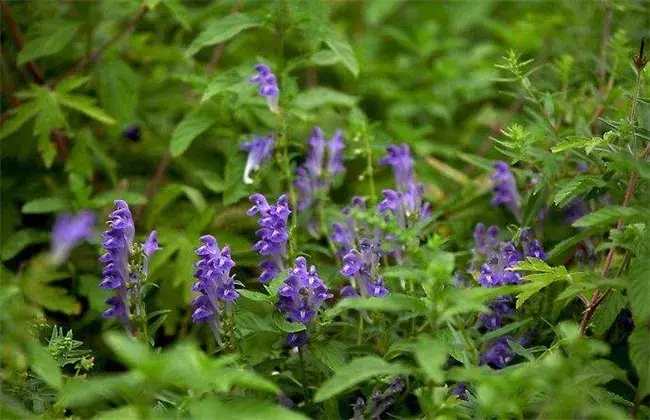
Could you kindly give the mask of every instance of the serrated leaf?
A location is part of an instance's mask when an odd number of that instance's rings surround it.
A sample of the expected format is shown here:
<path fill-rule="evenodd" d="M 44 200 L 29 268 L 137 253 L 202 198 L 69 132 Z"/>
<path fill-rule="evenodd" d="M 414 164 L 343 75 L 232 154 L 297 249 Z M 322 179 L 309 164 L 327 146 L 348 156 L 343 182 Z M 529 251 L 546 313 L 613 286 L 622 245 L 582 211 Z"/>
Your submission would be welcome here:
<path fill-rule="evenodd" d="M 26 63 L 37 58 L 56 54 L 62 50 L 74 37 L 81 26 L 80 23 L 63 20 L 42 20 L 30 26 L 26 36 L 26 41 L 17 58 L 18 65 L 22 66 Z"/>
<path fill-rule="evenodd" d="M 324 35 L 323 41 L 330 47 L 333 52 L 339 56 L 342 62 L 350 71 L 356 78 L 359 73 L 359 66 L 353 50 L 351 46 L 347 40 L 339 34 L 332 30 L 328 30 Z"/>
<path fill-rule="evenodd" d="M 565 206 L 571 199 L 585 194 L 593 188 L 606 186 L 606 182 L 599 177 L 590 175 L 582 175 L 561 183 L 559 185 L 553 200 L 555 204 L 561 207 Z"/>
<path fill-rule="evenodd" d="M 190 18 L 190 14 L 187 8 L 178 0 L 163 0 L 163 2 L 177 22 L 187 31 L 191 30 Z"/>
<path fill-rule="evenodd" d="M 350 388 L 366 380 L 379 375 L 389 375 L 404 374 L 408 373 L 409 369 L 403 365 L 397 364 L 391 364 L 375 356 L 369 356 L 357 359 L 339 369 L 334 375 L 326 381 L 316 393 L 314 397 L 314 402 L 322 402 L 338 395 Z"/>
<path fill-rule="evenodd" d="M 314 343 L 310 344 L 309 348 L 313 357 L 320 361 L 335 373 L 339 371 L 345 364 L 345 354 L 344 352 L 346 347 L 343 343 L 336 341 L 319 341 Z"/>
<path fill-rule="evenodd" d="M 101 60 L 101 64 L 97 66 L 97 71 L 99 78 L 99 97 L 101 105 L 106 111 L 123 125 L 133 123 L 135 119 L 135 110 L 138 104 L 140 87 L 140 80 L 138 74 L 124 61 L 116 58 L 110 59 Z"/>
<path fill-rule="evenodd" d="M 641 250 L 637 256 L 632 260 L 629 271 L 627 291 L 630 299 L 630 304 L 635 324 L 643 325 L 644 324 L 650 324 L 650 231 L 646 233 L 644 241 L 640 247 Z"/>
<path fill-rule="evenodd" d="M 66 93 L 77 89 L 85 84 L 91 80 L 91 76 L 71 75 L 61 80 L 55 87 L 55 91 L 58 93 Z"/>
<path fill-rule="evenodd" d="M 628 339 L 629 351 L 629 356 L 639 377 L 639 383 L 637 391 L 637 396 L 640 400 L 650 393 L 650 328 L 648 322 L 644 325 L 637 325 Z"/>
<path fill-rule="evenodd" d="M 61 197 L 45 197 L 32 200 L 26 203 L 22 208 L 22 212 L 26 214 L 41 214 L 57 212 L 67 209 L 69 205 L 68 201 Z"/>
<path fill-rule="evenodd" d="M 38 103 L 35 101 L 31 101 L 11 111 L 9 119 L 0 126 L 0 140 L 10 135 L 18 130 L 37 114 L 39 110 Z"/>
<path fill-rule="evenodd" d="M 187 57 L 190 57 L 198 52 L 201 48 L 223 42 L 233 37 L 244 30 L 256 27 L 261 26 L 262 22 L 259 18 L 242 13 L 237 14 L 232 14 L 220 19 L 215 20 L 208 24 L 208 25 L 190 45 L 185 53 Z"/>
<path fill-rule="evenodd" d="M 599 306 L 595 312 L 592 319 L 592 327 L 595 334 L 604 334 L 609 329 L 616 319 L 621 310 L 627 306 L 627 298 L 621 292 L 614 290 L 605 299 Z"/>
<path fill-rule="evenodd" d="M 178 125 L 173 132 L 170 144 L 170 151 L 173 157 L 181 156 L 189 147 L 194 140 L 200 135 L 212 127 L 216 122 L 216 117 L 213 110 L 209 107 L 201 106 L 188 113 L 186 116 Z"/>
<path fill-rule="evenodd" d="M 315 87 L 299 93 L 295 98 L 292 105 L 303 110 L 312 110 L 312 109 L 327 105 L 340 106 L 350 108 L 356 104 L 357 98 L 353 96 L 342 93 L 326 87 Z"/>
<path fill-rule="evenodd" d="M 343 310 L 352 309 L 385 312 L 424 312 L 426 309 L 426 305 L 421 299 L 406 295 L 392 293 L 383 298 L 353 298 L 341 300 L 331 312 L 337 313 Z"/>
<path fill-rule="evenodd" d="M 56 98 L 62 105 L 78 111 L 96 120 L 105 124 L 111 125 L 115 124 L 115 120 L 101 109 L 95 106 L 95 100 L 92 98 L 80 95 L 66 94 L 57 94 Z"/>
<path fill-rule="evenodd" d="M 620 206 L 610 206 L 598 210 L 594 212 L 590 213 L 573 223 L 573 226 L 578 227 L 594 227 L 606 225 L 610 225 L 617 221 L 619 218 L 624 221 L 630 221 L 644 219 L 648 217 L 648 213 L 640 209 Z"/>
<path fill-rule="evenodd" d="M 46 383 L 56 389 L 62 389 L 63 381 L 59 366 L 58 364 L 51 355 L 48 350 L 35 341 L 29 341 L 27 344 L 27 349 L 31 369 Z"/>
<path fill-rule="evenodd" d="M 443 383 L 445 377 L 443 368 L 448 356 L 448 351 L 444 342 L 430 338 L 421 336 L 418 341 L 413 346 L 413 350 L 416 358 L 427 378 L 435 383 Z"/>

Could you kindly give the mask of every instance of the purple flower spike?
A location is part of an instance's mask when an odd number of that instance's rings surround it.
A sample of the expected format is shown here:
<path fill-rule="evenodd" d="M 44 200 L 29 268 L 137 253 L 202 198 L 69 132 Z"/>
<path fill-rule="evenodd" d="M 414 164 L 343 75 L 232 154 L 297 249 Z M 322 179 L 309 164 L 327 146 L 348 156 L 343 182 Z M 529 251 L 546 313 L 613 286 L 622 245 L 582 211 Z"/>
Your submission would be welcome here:
<path fill-rule="evenodd" d="M 493 190 L 494 194 L 492 201 L 492 204 L 496 206 L 503 205 L 510 209 L 517 218 L 521 218 L 521 207 L 520 198 L 517 189 L 516 182 L 508 164 L 502 161 L 496 161 L 493 166 L 495 170 L 491 176 L 491 178 L 494 182 Z"/>
<path fill-rule="evenodd" d="M 244 172 L 243 179 L 246 184 L 251 184 L 254 182 L 250 177 L 251 172 L 259 169 L 262 164 L 269 160 L 273 152 L 275 141 L 272 136 L 261 137 L 253 135 L 252 140 L 245 142 L 241 145 L 241 150 L 248 152 L 248 158 Z"/>
<path fill-rule="evenodd" d="M 514 302 L 512 297 L 507 295 L 500 296 L 491 301 L 488 305 L 490 312 L 484 313 L 479 316 L 479 323 L 488 331 L 496 330 L 504 325 L 504 318 L 508 317 L 514 313 Z"/>
<path fill-rule="evenodd" d="M 515 356 L 515 352 L 510 347 L 507 341 L 508 337 L 502 337 L 496 340 L 493 345 L 486 350 L 481 356 L 480 360 L 481 364 L 488 365 L 494 369 L 503 369 Z"/>
<path fill-rule="evenodd" d="M 409 189 L 410 185 L 414 183 L 414 161 L 410 154 L 410 150 L 408 145 L 405 144 L 401 145 L 393 145 L 386 147 L 387 155 L 379 160 L 382 165 L 390 165 L 392 168 L 394 173 L 396 184 L 399 190 L 405 190 Z"/>
<path fill-rule="evenodd" d="M 278 99 L 280 91 L 277 84 L 277 78 L 271 71 L 270 67 L 265 64 L 261 63 L 254 66 L 256 73 L 257 74 L 250 78 L 250 82 L 259 85 L 259 94 L 267 99 L 267 102 L 270 110 L 275 113 L 279 113 L 278 103 Z"/>
<path fill-rule="evenodd" d="M 286 338 L 287 345 L 291 348 L 298 348 L 306 346 L 308 342 L 308 337 L 306 331 L 301 331 L 294 333 L 289 333 Z"/>
<path fill-rule="evenodd" d="M 546 260 L 547 254 L 544 250 L 539 240 L 532 237 L 532 229 L 528 228 L 522 231 L 521 238 L 521 244 L 524 251 L 524 255 L 527 257 L 531 257 L 536 258 L 542 260 Z"/>
<path fill-rule="evenodd" d="M 116 296 L 106 302 L 112 307 L 104 313 L 105 317 L 116 317 L 126 324 L 129 316 L 128 303 L 128 291 L 127 284 L 130 280 L 129 265 L 129 259 L 131 254 L 135 229 L 131 213 L 127 203 L 121 200 L 115 200 L 115 210 L 109 215 L 108 230 L 103 233 L 103 240 L 102 245 L 107 252 L 99 258 L 105 265 L 102 271 L 102 280 L 99 287 L 106 290 L 115 290 Z"/>
<path fill-rule="evenodd" d="M 332 226 L 332 233 L 329 237 L 337 247 L 337 257 L 342 258 L 355 247 L 358 232 L 361 228 L 361 226 L 357 226 L 357 222 L 351 217 L 350 213 L 356 208 L 365 211 L 366 209 L 366 204 L 363 198 L 354 196 L 351 205 L 346 207 L 341 211 L 345 219 L 343 222 L 334 222 Z"/>
<path fill-rule="evenodd" d="M 485 287 L 495 287 L 507 284 L 516 284 L 521 282 L 521 275 L 517 272 L 512 270 L 513 266 L 523 258 L 512 243 L 508 242 L 503 244 L 500 248 L 499 252 L 493 254 L 488 258 L 487 262 L 482 265 L 480 269 L 480 275 L 478 280 L 481 285 Z"/>
<path fill-rule="evenodd" d="M 150 234 L 147 239 L 143 244 L 143 249 L 147 257 L 150 258 L 156 252 L 163 248 L 159 248 L 157 231 L 153 230 Z"/>
<path fill-rule="evenodd" d="M 288 202 L 287 196 L 283 195 L 279 197 L 276 205 L 270 206 L 266 199 L 262 194 L 257 193 L 250 196 L 250 200 L 254 205 L 246 212 L 250 216 L 259 214 L 258 224 L 260 228 L 256 233 L 259 240 L 253 246 L 253 250 L 257 251 L 261 256 L 269 257 L 260 264 L 263 271 L 259 278 L 259 282 L 263 283 L 267 283 L 279 274 L 283 269 L 283 264 L 282 260 L 286 253 L 286 246 L 289 236 L 287 226 L 288 218 L 291 213 Z"/>
<path fill-rule="evenodd" d="M 234 284 L 234 276 L 230 276 L 230 271 L 235 264 L 231 257 L 230 247 L 226 246 L 220 249 L 215 238 L 210 235 L 205 235 L 200 238 L 202 245 L 195 250 L 200 259 L 194 266 L 195 271 L 194 276 L 197 280 L 192 286 L 192 290 L 202 293 L 192 301 L 195 310 L 192 316 L 194 322 L 206 323 L 210 325 L 217 341 L 220 342 L 220 325 L 221 303 L 228 305 L 239 297 Z"/>
<path fill-rule="evenodd" d="M 64 213 L 57 215 L 56 221 L 51 236 L 51 260 L 53 264 L 59 264 L 66 260 L 73 249 L 80 243 L 93 237 L 95 222 L 95 214 L 90 211 L 85 211 L 75 215 L 68 213 Z"/>
<path fill-rule="evenodd" d="M 343 266 L 340 272 L 345 276 L 356 282 L 359 288 L 359 294 L 363 297 L 374 297 L 381 298 L 386 296 L 389 292 L 384 283 L 382 278 L 377 275 L 379 264 L 381 257 L 381 246 L 379 242 L 372 242 L 366 238 L 359 241 L 358 249 L 354 249 L 343 257 Z M 347 287 L 352 287 L 352 290 L 346 289 L 345 294 L 351 296 L 358 294 L 352 285 Z"/>
<path fill-rule="evenodd" d="M 309 151 L 305 162 L 296 169 L 296 180 L 293 182 L 299 192 L 298 211 L 303 212 L 310 208 L 322 192 L 329 190 L 332 183 L 332 177 L 346 170 L 343 163 L 343 151 L 345 147 L 342 131 L 338 129 L 330 141 L 326 140 L 322 131 L 319 127 L 314 127 L 311 136 L 308 141 Z M 325 155 L 327 151 L 327 164 L 325 164 Z"/>
<path fill-rule="evenodd" d="M 322 303 L 333 296 L 328 292 L 327 287 L 319 277 L 314 266 L 307 268 L 307 260 L 303 257 L 298 257 L 295 261 L 295 267 L 291 269 L 288 276 L 278 291 L 279 299 L 278 308 L 286 313 L 287 320 L 291 322 L 304 323 L 309 323 L 314 319 Z"/>

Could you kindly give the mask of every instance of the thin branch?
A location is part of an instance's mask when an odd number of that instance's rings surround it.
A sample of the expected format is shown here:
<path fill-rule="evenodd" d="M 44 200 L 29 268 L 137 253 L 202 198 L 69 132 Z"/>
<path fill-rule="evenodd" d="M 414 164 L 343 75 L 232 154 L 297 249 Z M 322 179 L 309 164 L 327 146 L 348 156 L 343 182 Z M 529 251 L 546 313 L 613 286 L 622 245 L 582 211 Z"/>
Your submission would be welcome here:
<path fill-rule="evenodd" d="M 134 16 L 124 28 L 110 39 L 103 45 L 90 54 L 79 61 L 74 65 L 63 73 L 57 78 L 49 82 L 49 86 L 53 87 L 66 77 L 82 71 L 91 64 L 97 63 L 104 52 L 128 33 L 132 31 L 135 27 L 146 14 L 150 10 L 148 6 L 144 5 L 140 9 L 138 13 Z"/>
<path fill-rule="evenodd" d="M 4 1 L 0 1 L 0 10 L 4 19 L 7 24 L 9 32 L 13 41 L 19 49 L 22 49 L 24 44 L 24 38 L 21 30 L 14 20 L 9 6 Z M 43 82 L 43 72 L 33 61 L 29 61 L 26 66 L 35 83 L 42 84 Z"/>

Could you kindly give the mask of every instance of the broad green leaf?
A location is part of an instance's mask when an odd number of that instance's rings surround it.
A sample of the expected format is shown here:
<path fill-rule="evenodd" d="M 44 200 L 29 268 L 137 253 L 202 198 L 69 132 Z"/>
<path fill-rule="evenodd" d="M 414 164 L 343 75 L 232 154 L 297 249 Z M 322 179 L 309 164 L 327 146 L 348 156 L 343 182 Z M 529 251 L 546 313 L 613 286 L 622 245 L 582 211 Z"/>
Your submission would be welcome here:
<path fill-rule="evenodd" d="M 61 211 L 67 209 L 69 205 L 68 201 L 61 197 L 46 197 L 34 199 L 28 202 L 22 207 L 22 212 L 28 214 L 35 214 L 52 213 Z"/>
<path fill-rule="evenodd" d="M 646 234 L 644 242 L 638 255 L 631 262 L 627 284 L 627 290 L 634 321 L 640 325 L 650 322 L 650 230 Z"/>
<path fill-rule="evenodd" d="M 609 225 L 620 219 L 624 221 L 629 221 L 643 219 L 648 217 L 648 212 L 637 208 L 633 208 L 617 206 L 612 206 L 603 208 L 588 214 L 572 224 L 576 227 L 593 227 L 605 225 Z"/>
<path fill-rule="evenodd" d="M 356 104 L 357 98 L 325 87 L 315 87 L 300 93 L 296 96 L 292 104 L 295 107 L 305 110 L 309 110 L 327 105 L 340 106 L 349 108 L 352 107 Z"/>
<path fill-rule="evenodd" d="M 107 344 L 119 358 L 121 360 L 130 367 L 135 367 L 146 363 L 152 356 L 149 346 L 133 338 L 127 336 L 122 333 L 114 332 L 109 332 L 104 337 Z"/>
<path fill-rule="evenodd" d="M 65 385 L 59 397 L 59 402 L 66 407 L 77 407 L 91 405 L 96 403 L 109 401 L 120 398 L 121 395 L 133 395 L 138 392 L 142 385 L 144 378 L 137 372 L 130 372 L 126 373 L 120 373 L 104 377 L 96 377 L 89 379 L 85 379 L 71 378 Z"/>
<path fill-rule="evenodd" d="M 97 71 L 99 78 L 99 97 L 102 107 L 122 125 L 134 123 L 135 118 L 135 111 L 138 104 L 140 88 L 140 80 L 138 74 L 125 62 L 117 58 L 107 58 L 102 60 L 97 67 Z"/>
<path fill-rule="evenodd" d="M 191 187 L 187 185 L 182 185 L 180 189 L 199 212 L 203 212 L 207 206 L 207 203 L 201 192 L 195 188 Z"/>
<path fill-rule="evenodd" d="M 225 187 L 225 183 L 222 177 L 218 173 L 208 170 L 199 170 L 194 173 L 201 181 L 206 188 L 213 192 L 218 193 L 222 193 Z"/>
<path fill-rule="evenodd" d="M 366 380 L 379 375 L 390 375 L 405 374 L 409 372 L 408 368 L 399 364 L 391 364 L 375 356 L 368 356 L 362 358 L 356 359 L 339 369 L 334 375 L 326 381 L 316 393 L 314 397 L 314 402 L 322 402 L 338 395 L 344 392 L 348 389 Z"/>
<path fill-rule="evenodd" d="M 351 46 L 345 38 L 333 30 L 327 30 L 324 35 L 323 40 L 335 54 L 339 56 L 342 62 L 350 71 L 356 78 L 359 73 L 359 66 L 353 50 Z"/>
<path fill-rule="evenodd" d="M 191 30 L 191 26 L 190 19 L 191 18 L 190 13 L 186 7 L 182 4 L 180 0 L 163 0 L 163 2 L 177 22 L 187 31 Z"/>
<path fill-rule="evenodd" d="M 246 79 L 242 79 L 238 73 L 234 72 L 226 72 L 228 73 L 219 74 L 211 79 L 201 99 L 201 102 L 205 102 L 218 95 L 227 92 L 231 92 L 238 93 L 252 86 Z"/>
<path fill-rule="evenodd" d="M 216 116 L 212 108 L 205 106 L 201 106 L 188 113 L 173 131 L 170 145 L 170 149 L 172 156 L 177 157 L 182 155 L 189 147 L 194 140 L 200 135 L 212 127 L 216 122 Z"/>
<path fill-rule="evenodd" d="M 27 247 L 34 244 L 46 243 L 50 240 L 50 236 L 49 232 L 40 231 L 32 229 L 23 229 L 12 234 L 7 241 L 4 242 L 2 246 L 1 257 L 3 261 L 10 260 Z"/>
<path fill-rule="evenodd" d="M 421 336 L 418 341 L 413 345 L 413 349 L 415 356 L 423 371 L 429 380 L 439 384 L 443 383 L 445 377 L 443 368 L 448 356 L 448 350 L 443 342 L 427 337 Z"/>
<path fill-rule="evenodd" d="M 228 15 L 224 18 L 212 21 L 199 35 L 190 45 L 185 53 L 187 57 L 190 57 L 198 52 L 201 48 L 223 42 L 233 37 L 239 33 L 247 29 L 261 26 L 262 22 L 259 18 L 242 13 Z"/>
<path fill-rule="evenodd" d="M 52 131 L 56 129 L 68 129 L 68 124 L 56 98 L 54 93 L 39 88 L 37 99 L 39 111 L 36 116 L 34 123 L 34 134 L 38 139 L 38 149 L 42 157 L 46 167 L 50 168 L 56 156 L 57 151 L 51 138 Z"/>
<path fill-rule="evenodd" d="M 345 351 L 346 347 L 343 343 L 336 341 L 331 341 L 319 341 L 310 344 L 309 348 L 313 357 L 321 362 L 335 373 L 339 371 L 345 364 Z"/>
<path fill-rule="evenodd" d="M 38 103 L 35 101 L 31 101 L 9 112 L 11 117 L 0 126 L 0 140 L 10 135 L 18 130 L 37 114 L 39 110 Z"/>
<path fill-rule="evenodd" d="M 520 292 L 517 296 L 516 307 L 518 309 L 522 306 L 524 302 L 544 288 L 557 281 L 563 280 L 561 278 L 552 273 L 543 273 L 539 274 L 532 274 L 524 277 L 525 283 L 520 286 Z"/>
<path fill-rule="evenodd" d="M 287 409 L 279 405 L 256 400 L 249 397 L 248 398 L 239 400 L 221 401 L 213 398 L 200 400 L 189 405 L 189 411 L 193 418 L 201 419 L 212 418 L 222 420 L 307 420 L 307 418 L 298 412 Z"/>
<path fill-rule="evenodd" d="M 331 50 L 322 50 L 313 54 L 310 59 L 314 64 L 321 66 L 333 65 L 341 61 L 341 57 L 338 54 Z"/>
<path fill-rule="evenodd" d="M 650 325 L 647 321 L 644 325 L 637 325 L 628 339 L 629 351 L 629 356 L 639 377 L 639 383 L 637 393 L 638 399 L 642 399 L 650 393 Z"/>
<path fill-rule="evenodd" d="M 95 106 L 95 100 L 92 98 L 80 95 L 66 94 L 57 94 L 57 99 L 62 105 L 78 111 L 102 123 L 110 125 L 115 124 L 116 121 L 110 116 L 106 114 L 103 110 Z"/>
<path fill-rule="evenodd" d="M 57 54 L 73 39 L 81 24 L 67 20 L 41 20 L 32 25 L 27 32 L 25 44 L 18 55 L 18 65 L 22 66 L 26 63 L 37 58 Z"/>
<path fill-rule="evenodd" d="M 67 93 L 77 89 L 85 84 L 91 80 L 91 76 L 72 75 L 63 79 L 56 85 L 54 90 L 58 93 Z"/>
<path fill-rule="evenodd" d="M 628 299 L 620 292 L 614 289 L 599 306 L 595 312 L 592 319 L 592 327 L 595 334 L 604 334 L 609 329 L 616 319 L 621 310 L 626 307 Z"/>
<path fill-rule="evenodd" d="M 349 309 L 388 312 L 396 312 L 400 313 L 409 312 L 424 312 L 426 309 L 426 305 L 421 299 L 407 295 L 392 293 L 383 298 L 353 298 L 341 300 L 332 311 L 335 313 Z"/>
<path fill-rule="evenodd" d="M 223 201 L 224 207 L 235 203 L 244 197 L 248 196 L 250 192 L 247 188 L 246 184 L 242 181 L 245 167 L 245 156 L 243 153 L 235 152 L 233 156 L 232 154 L 227 160 L 225 171 L 225 188 L 223 194 Z"/>
<path fill-rule="evenodd" d="M 56 389 L 62 389 L 63 381 L 59 366 L 58 364 L 51 355 L 48 350 L 35 341 L 29 341 L 27 345 L 27 349 L 29 357 L 30 367 L 44 382 Z"/>

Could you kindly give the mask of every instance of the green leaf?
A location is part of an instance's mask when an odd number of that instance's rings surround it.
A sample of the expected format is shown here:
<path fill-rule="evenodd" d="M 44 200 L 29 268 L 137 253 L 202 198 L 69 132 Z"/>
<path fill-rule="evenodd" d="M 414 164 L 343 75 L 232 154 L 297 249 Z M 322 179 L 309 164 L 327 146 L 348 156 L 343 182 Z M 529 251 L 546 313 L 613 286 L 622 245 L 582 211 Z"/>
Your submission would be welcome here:
<path fill-rule="evenodd" d="M 91 80 L 91 76 L 72 75 L 63 79 L 56 85 L 54 90 L 58 93 L 67 93 L 71 91 L 75 90 L 79 88 Z"/>
<path fill-rule="evenodd" d="M 314 358 L 321 362 L 335 373 L 339 371 L 345 364 L 345 351 L 346 347 L 343 343 L 336 341 L 320 341 L 310 344 L 309 348 Z"/>
<path fill-rule="evenodd" d="M 116 123 L 116 121 L 112 117 L 108 115 L 101 109 L 95 106 L 95 99 L 86 96 L 69 94 L 57 94 L 57 100 L 63 105 L 78 111 L 96 120 L 105 124 L 112 125 Z"/>
<path fill-rule="evenodd" d="M 104 337 L 107 344 L 124 363 L 131 367 L 136 367 L 145 364 L 152 356 L 148 345 L 142 342 L 118 332 L 109 332 Z"/>
<path fill-rule="evenodd" d="M 245 184 L 242 180 L 245 166 L 245 157 L 243 153 L 234 152 L 236 154 L 230 156 L 227 160 L 225 171 L 225 188 L 223 194 L 223 202 L 224 206 L 230 205 L 249 195 L 249 192 Z"/>
<path fill-rule="evenodd" d="M 629 351 L 629 356 L 639 377 L 639 383 L 637 391 L 637 397 L 640 402 L 646 395 L 650 394 L 650 331 L 649 322 L 644 325 L 637 325 L 628 339 Z"/>
<path fill-rule="evenodd" d="M 339 369 L 334 375 L 326 381 L 316 393 L 314 397 L 314 402 L 319 403 L 341 394 L 348 389 L 366 380 L 379 375 L 388 375 L 405 374 L 409 372 L 408 368 L 399 364 L 391 364 L 375 356 L 368 356 L 362 358 L 356 359 L 347 365 Z"/>
<path fill-rule="evenodd" d="M 68 201 L 61 197 L 45 197 L 32 200 L 26 203 L 22 208 L 22 212 L 26 214 L 41 214 L 58 212 L 67 209 L 69 205 Z"/>
<path fill-rule="evenodd" d="M 15 109 L 10 112 L 10 118 L 0 126 L 0 140 L 10 135 L 18 130 L 37 114 L 39 110 L 38 103 L 35 101 L 31 101 Z"/>
<path fill-rule="evenodd" d="M 199 170 L 194 173 L 201 181 L 205 187 L 211 191 L 216 193 L 220 193 L 224 191 L 225 187 L 225 183 L 222 177 L 218 173 L 208 170 Z"/>
<path fill-rule="evenodd" d="M 172 15 L 175 19 L 185 30 L 190 31 L 191 29 L 190 18 L 190 14 L 187 8 L 178 0 L 163 0 L 163 2 L 170 11 Z"/>
<path fill-rule="evenodd" d="M 17 58 L 18 65 L 22 66 L 26 63 L 37 58 L 57 54 L 73 39 L 81 24 L 67 20 L 41 20 L 31 26 L 26 35 L 26 41 Z"/>
<path fill-rule="evenodd" d="M 223 42 L 233 37 L 244 30 L 256 27 L 261 26 L 262 22 L 259 18 L 242 13 L 229 15 L 224 18 L 213 21 L 208 25 L 190 45 L 185 53 L 188 58 L 197 53 L 201 48 Z"/>
<path fill-rule="evenodd" d="M 616 319 L 621 310 L 626 307 L 628 298 L 617 290 L 613 290 L 598 307 L 593 316 L 592 321 L 592 327 L 595 334 L 600 335 L 605 333 L 609 329 Z"/>
<path fill-rule="evenodd" d="M 312 109 L 327 105 L 340 106 L 350 108 L 356 104 L 357 98 L 326 87 L 317 87 L 304 91 L 303 91 L 296 96 L 292 104 L 294 106 L 303 110 L 312 110 Z"/>
<path fill-rule="evenodd" d="M 101 105 L 107 112 L 121 123 L 121 125 L 134 123 L 135 119 L 135 111 L 139 101 L 140 81 L 138 74 L 124 61 L 116 58 L 108 59 L 102 60 L 97 67 L 97 71 L 99 78 L 99 97 Z"/>
<path fill-rule="evenodd" d="M 322 50 L 313 54 L 310 59 L 315 65 L 324 66 L 332 65 L 337 63 L 341 61 L 341 58 L 338 54 L 331 50 Z"/>
<path fill-rule="evenodd" d="M 91 203 L 92 208 L 100 208 L 112 205 L 114 201 L 119 199 L 123 200 L 129 204 L 129 206 L 138 206 L 146 203 L 147 201 L 146 196 L 138 192 L 132 191 L 125 191 L 114 190 L 110 191 L 107 191 L 97 195 L 92 198 Z"/>
<path fill-rule="evenodd" d="M 177 157 L 182 155 L 189 147 L 194 140 L 200 135 L 212 127 L 216 122 L 216 116 L 211 108 L 206 106 L 201 106 L 188 113 L 186 116 L 173 131 L 170 145 L 170 149 L 172 156 Z"/>
<path fill-rule="evenodd" d="M 350 71 L 356 78 L 359 73 L 359 66 L 353 50 L 351 46 L 345 38 L 333 30 L 330 30 L 324 33 L 324 41 L 333 52 L 338 55 L 342 62 Z"/>
<path fill-rule="evenodd" d="M 34 122 L 34 134 L 38 139 L 38 149 L 43 159 L 45 166 L 49 168 L 52 164 L 56 155 L 57 151 L 51 139 L 51 134 L 52 130 L 69 127 L 62 111 L 59 106 L 54 93 L 39 88 L 37 99 L 39 111 Z"/>
<path fill-rule="evenodd" d="M 593 227 L 597 226 L 610 225 L 617 221 L 619 218 L 624 221 L 634 221 L 648 217 L 648 212 L 639 209 L 619 206 L 610 206 L 598 210 L 594 212 L 590 213 L 573 223 L 573 226 L 578 227 Z"/>
<path fill-rule="evenodd" d="M 35 341 L 29 341 L 27 347 L 31 369 L 46 383 L 56 389 L 62 389 L 63 381 L 59 366 L 58 364 L 51 355 L 48 350 Z"/>
<path fill-rule="evenodd" d="M 383 298 L 354 298 L 341 300 L 331 312 L 338 313 L 343 310 L 352 309 L 385 312 L 396 312 L 400 313 L 407 312 L 424 312 L 426 309 L 426 305 L 421 299 L 403 294 L 392 293 Z"/>
<path fill-rule="evenodd" d="M 207 206 L 207 203 L 201 192 L 195 188 L 185 185 L 181 185 L 180 189 L 199 212 L 203 212 Z"/>
<path fill-rule="evenodd" d="M 250 398 L 239 400 L 221 401 L 213 398 L 200 400 L 190 404 L 188 408 L 192 418 L 201 419 L 212 418 L 222 420 L 307 420 L 307 418 L 298 412 L 287 409 L 279 405 L 261 401 Z"/>
<path fill-rule="evenodd" d="M 632 260 L 629 271 L 627 291 L 630 300 L 630 304 L 635 324 L 643 325 L 644 324 L 650 324 L 650 229 L 646 233 L 644 241 L 640 248 L 641 250 L 637 256 Z"/>
<path fill-rule="evenodd" d="M 416 358 L 427 378 L 435 383 L 440 384 L 444 382 L 445 375 L 443 369 L 447 359 L 448 351 L 444 343 L 438 340 L 421 336 L 418 341 L 418 342 L 413 345 L 413 350 Z"/>
<path fill-rule="evenodd" d="M 607 184 L 600 177 L 589 175 L 584 175 L 582 176 L 578 176 L 559 185 L 553 200 L 555 204 L 561 207 L 565 206 L 571 199 L 585 194 L 593 188 L 598 187 L 602 187 Z"/>
<path fill-rule="evenodd" d="M 569 238 L 564 240 L 558 244 L 550 251 L 549 251 L 547 260 L 554 262 L 560 258 L 565 252 L 575 245 L 581 242 L 585 239 L 592 236 L 599 231 L 597 229 L 586 229 L 575 235 Z"/>
<path fill-rule="evenodd" d="M 247 80 L 243 80 L 239 74 L 231 72 L 226 72 L 228 73 L 219 74 L 212 78 L 201 99 L 201 103 L 205 102 L 218 95 L 227 92 L 231 92 L 238 93 L 245 89 L 252 86 Z"/>
<path fill-rule="evenodd" d="M 34 244 L 47 243 L 50 238 L 49 232 L 39 231 L 31 229 L 24 229 L 19 231 L 18 231 L 11 235 L 8 240 L 3 243 L 1 254 L 2 261 L 10 260 L 27 247 Z"/>

